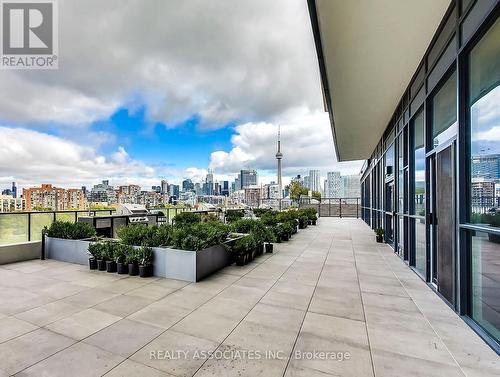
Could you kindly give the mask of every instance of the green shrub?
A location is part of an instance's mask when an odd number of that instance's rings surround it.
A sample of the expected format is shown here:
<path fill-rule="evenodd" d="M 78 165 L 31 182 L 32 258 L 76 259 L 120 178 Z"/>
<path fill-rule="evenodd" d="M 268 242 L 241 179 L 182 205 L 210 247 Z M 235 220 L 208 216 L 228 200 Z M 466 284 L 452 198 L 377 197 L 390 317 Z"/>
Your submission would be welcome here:
<path fill-rule="evenodd" d="M 256 221 L 257 220 L 249 219 L 239 219 L 231 224 L 231 228 L 234 232 L 241 233 L 250 233 L 250 231 L 254 228 Z"/>
<path fill-rule="evenodd" d="M 139 264 L 143 266 L 146 266 L 151 265 L 154 259 L 154 253 L 152 248 L 147 246 L 141 246 L 138 250 L 138 254 Z"/>
<path fill-rule="evenodd" d="M 50 226 L 47 231 L 47 235 L 50 237 L 65 239 L 71 239 L 75 240 L 82 239 L 91 238 L 96 236 L 96 232 L 94 228 L 90 225 L 86 223 L 78 222 L 76 223 L 60 221 L 55 221 Z"/>
<path fill-rule="evenodd" d="M 244 211 L 242 210 L 227 210 L 225 214 L 225 216 L 226 222 L 231 223 L 236 221 L 244 217 Z"/>
<path fill-rule="evenodd" d="M 261 215 L 260 219 L 265 225 L 269 226 L 273 226 L 277 224 L 278 222 L 277 217 L 277 213 L 273 211 L 269 211 Z"/>
<path fill-rule="evenodd" d="M 103 247 L 103 242 L 90 242 L 88 248 L 88 254 L 92 257 L 96 259 L 100 259 L 102 255 Z"/>
<path fill-rule="evenodd" d="M 117 243 L 114 250 L 114 260 L 118 263 L 126 263 L 128 256 L 135 253 L 135 249 L 131 246 L 123 243 Z"/>
<path fill-rule="evenodd" d="M 136 224 L 138 225 L 123 226 L 119 227 L 117 231 L 118 236 L 122 242 L 128 245 L 156 247 L 163 246 L 169 246 L 172 242 L 172 228 L 170 225 L 166 224 L 150 226 L 143 224 Z"/>
<path fill-rule="evenodd" d="M 173 232 L 173 247 L 179 249 L 197 251 L 216 245 L 224 243 L 226 241 L 230 231 L 228 226 L 217 221 L 218 222 L 210 222 L 193 224 L 182 227 L 175 228 Z"/>
<path fill-rule="evenodd" d="M 139 254 L 139 250 L 132 247 L 126 255 L 125 262 L 128 264 L 138 264 L 140 255 Z"/>
<path fill-rule="evenodd" d="M 231 250 L 233 252 L 238 254 L 242 254 L 247 253 L 251 251 L 256 248 L 258 244 L 254 236 L 255 235 L 249 234 L 239 239 L 232 245 Z"/>
<path fill-rule="evenodd" d="M 261 217 L 265 214 L 273 212 L 273 210 L 269 208 L 256 208 L 252 210 L 256 217 Z"/>
<path fill-rule="evenodd" d="M 201 221 L 201 217 L 199 214 L 191 212 L 185 211 L 187 212 L 182 212 L 176 215 L 173 219 L 174 225 L 177 227 L 181 227 L 186 225 L 199 223 Z"/>

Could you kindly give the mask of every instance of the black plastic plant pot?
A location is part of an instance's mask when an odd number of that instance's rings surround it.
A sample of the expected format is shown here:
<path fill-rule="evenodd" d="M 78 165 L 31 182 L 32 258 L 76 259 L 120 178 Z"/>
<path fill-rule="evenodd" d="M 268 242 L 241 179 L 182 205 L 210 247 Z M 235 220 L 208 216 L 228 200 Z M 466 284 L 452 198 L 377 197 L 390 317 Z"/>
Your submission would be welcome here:
<path fill-rule="evenodd" d="M 128 274 L 129 270 L 128 268 L 128 264 L 124 263 L 117 263 L 117 273 L 120 274 Z"/>
<path fill-rule="evenodd" d="M 90 258 L 89 259 L 89 266 L 90 270 L 97 270 L 97 262 L 96 258 L 92 258 L 94 257 Z"/>
<path fill-rule="evenodd" d="M 115 261 L 106 261 L 106 271 L 109 273 L 116 273 L 117 271 L 117 265 Z"/>
<path fill-rule="evenodd" d="M 312 220 L 308 220 L 308 225 L 312 225 Z"/>
<path fill-rule="evenodd" d="M 100 271 L 106 271 L 106 261 L 104 260 L 97 260 L 97 269 Z"/>
<path fill-rule="evenodd" d="M 237 266 L 241 266 L 245 265 L 246 260 L 245 256 L 246 255 L 241 253 L 236 256 L 236 264 Z"/>
<path fill-rule="evenodd" d="M 304 229 L 305 228 L 305 224 L 301 222 L 300 224 L 299 222 L 299 229 Z"/>
<path fill-rule="evenodd" d="M 283 242 L 284 241 L 288 241 L 289 239 L 289 238 L 288 234 L 283 234 L 282 237 Z"/>
<path fill-rule="evenodd" d="M 316 225 L 317 224 L 317 220 L 312 220 L 312 225 Z"/>
<path fill-rule="evenodd" d="M 129 264 L 128 265 L 128 272 L 130 276 L 137 276 L 139 273 L 139 268 L 137 264 L 135 263 L 131 263 Z"/>
<path fill-rule="evenodd" d="M 281 243 L 282 241 L 281 236 L 277 236 L 276 239 L 276 243 Z"/>
<path fill-rule="evenodd" d="M 265 249 L 266 253 L 273 253 L 273 244 L 269 243 L 265 245 Z"/>
<path fill-rule="evenodd" d="M 383 243 L 383 236 L 381 235 L 379 236 L 378 234 L 376 237 L 376 242 L 379 243 Z"/>
<path fill-rule="evenodd" d="M 139 276 L 142 278 L 151 277 L 153 274 L 153 265 L 146 265 L 144 266 L 140 265 L 139 268 Z"/>

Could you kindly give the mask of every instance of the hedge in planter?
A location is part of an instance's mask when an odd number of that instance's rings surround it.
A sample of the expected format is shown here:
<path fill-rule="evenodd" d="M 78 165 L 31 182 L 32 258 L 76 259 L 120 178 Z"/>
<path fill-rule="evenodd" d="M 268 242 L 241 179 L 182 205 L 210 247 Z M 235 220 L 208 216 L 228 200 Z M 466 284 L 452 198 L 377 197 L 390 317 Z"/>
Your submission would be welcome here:
<path fill-rule="evenodd" d="M 54 221 L 47 230 L 46 234 L 50 237 L 56 238 L 77 240 L 91 238 L 96 236 L 96 231 L 90 224 L 78 222 L 75 223 L 62 221 Z"/>
<path fill-rule="evenodd" d="M 244 211 L 242 210 L 227 210 L 225 214 L 225 218 L 226 222 L 231 223 L 236 221 L 244 217 Z"/>
<path fill-rule="evenodd" d="M 172 242 L 172 237 L 173 227 L 167 224 L 148 226 L 144 224 L 138 224 L 131 226 L 122 226 L 118 228 L 117 233 L 118 236 L 122 242 L 128 245 L 157 247 L 170 245 Z"/>
<path fill-rule="evenodd" d="M 115 261 L 117 265 L 117 274 L 128 274 L 129 270 L 127 260 L 128 255 L 135 255 L 135 250 L 132 246 L 122 243 L 118 243 L 115 248 L 114 255 Z"/>
<path fill-rule="evenodd" d="M 193 251 L 197 251 L 205 249 L 215 245 L 223 244 L 227 239 L 231 229 L 226 225 L 218 221 L 213 221 L 211 222 L 193 224 L 183 227 L 175 228 L 172 234 L 172 246 L 177 249 Z"/>
<path fill-rule="evenodd" d="M 199 214 L 191 212 L 185 211 L 187 212 L 182 212 L 177 215 L 173 218 L 173 222 L 176 227 L 181 227 L 187 225 L 199 223 L 201 221 L 201 217 Z"/>

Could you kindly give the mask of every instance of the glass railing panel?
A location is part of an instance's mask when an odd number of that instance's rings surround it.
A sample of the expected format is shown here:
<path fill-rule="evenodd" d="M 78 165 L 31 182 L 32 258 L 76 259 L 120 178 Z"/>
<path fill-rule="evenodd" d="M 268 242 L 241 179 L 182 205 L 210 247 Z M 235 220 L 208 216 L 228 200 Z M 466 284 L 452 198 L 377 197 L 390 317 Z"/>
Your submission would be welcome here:
<path fill-rule="evenodd" d="M 24 242 L 28 241 L 28 214 L 14 214 L 4 214 L 0 215 L 0 245 Z"/>

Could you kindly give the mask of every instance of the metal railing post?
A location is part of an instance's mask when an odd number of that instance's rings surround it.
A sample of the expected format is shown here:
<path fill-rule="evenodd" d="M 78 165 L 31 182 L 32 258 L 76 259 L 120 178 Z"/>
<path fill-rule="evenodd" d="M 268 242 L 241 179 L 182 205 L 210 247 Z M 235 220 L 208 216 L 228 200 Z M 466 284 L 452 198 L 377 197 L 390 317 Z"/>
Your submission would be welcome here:
<path fill-rule="evenodd" d="M 31 213 L 28 213 L 28 227 L 27 232 L 28 232 L 27 236 L 28 236 L 27 238 L 28 242 L 31 241 Z"/>
<path fill-rule="evenodd" d="M 359 218 L 359 198 L 356 198 L 356 218 Z"/>
<path fill-rule="evenodd" d="M 339 198 L 339 217 L 342 218 L 342 200 L 343 199 Z"/>

